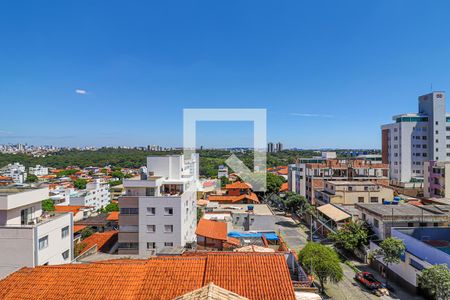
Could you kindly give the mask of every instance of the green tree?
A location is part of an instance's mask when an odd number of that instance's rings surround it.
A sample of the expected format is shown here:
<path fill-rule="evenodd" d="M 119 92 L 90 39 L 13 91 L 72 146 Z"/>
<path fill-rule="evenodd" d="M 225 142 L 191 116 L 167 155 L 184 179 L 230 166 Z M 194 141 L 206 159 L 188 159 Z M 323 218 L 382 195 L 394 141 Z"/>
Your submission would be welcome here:
<path fill-rule="evenodd" d="M 53 200 L 49 199 L 47 199 L 42 201 L 42 210 L 47 211 L 54 211 L 55 209 Z"/>
<path fill-rule="evenodd" d="M 77 257 L 81 254 L 81 253 L 87 246 L 87 244 L 82 242 L 78 243 L 76 243 L 74 247 L 74 256 Z"/>
<path fill-rule="evenodd" d="M 231 183 L 230 182 L 228 178 L 229 177 L 223 176 L 220 178 L 221 186 L 223 189 L 226 185 L 227 184 Z"/>
<path fill-rule="evenodd" d="M 27 177 L 26 182 L 27 182 L 31 183 L 36 182 L 38 181 L 38 177 L 36 175 L 32 174 L 28 174 Z"/>
<path fill-rule="evenodd" d="M 445 300 L 450 299 L 450 272 L 446 264 L 441 264 L 439 265 L 435 265 L 427 269 L 423 270 L 421 275 L 419 277 L 419 283 L 421 287 L 426 289 L 434 296 L 436 300 Z"/>
<path fill-rule="evenodd" d="M 320 290 L 323 294 L 324 290 L 324 284 L 328 281 L 336 283 L 342 280 L 343 276 L 343 272 L 338 255 L 332 248 L 313 242 L 309 242 L 299 253 L 298 256 L 299 260 L 304 268 L 309 272 L 307 273 L 313 274 L 317 277 L 320 283 Z"/>
<path fill-rule="evenodd" d="M 123 173 L 120 171 L 113 171 L 111 174 L 112 177 L 115 178 L 123 179 L 125 177 L 124 173 Z"/>
<path fill-rule="evenodd" d="M 395 264 L 400 263 L 402 255 L 405 253 L 406 248 L 402 240 L 393 237 L 389 237 L 382 241 L 379 248 L 373 251 L 372 256 L 376 258 L 381 258 L 386 265 L 388 269 L 391 264 Z M 386 271 L 386 287 L 388 284 L 388 274 Z"/>
<path fill-rule="evenodd" d="M 287 208 L 292 212 L 296 212 L 300 210 L 303 211 L 307 203 L 306 198 L 298 194 L 292 193 L 288 193 L 284 202 Z"/>
<path fill-rule="evenodd" d="M 94 235 L 94 231 L 89 227 L 87 227 L 82 230 L 81 231 L 81 238 L 82 240 L 92 235 L 93 233 Z"/>
<path fill-rule="evenodd" d="M 272 195 L 270 194 L 278 193 L 280 189 L 283 182 L 283 178 L 277 175 L 275 175 L 271 173 L 267 173 L 266 176 L 266 185 L 267 183 L 266 194 Z"/>
<path fill-rule="evenodd" d="M 347 223 L 340 229 L 335 233 L 330 234 L 329 238 L 334 241 L 340 246 L 349 251 L 353 251 L 357 248 L 363 245 L 367 244 L 368 238 L 368 230 L 366 226 L 361 222 L 356 222 L 350 221 L 352 222 Z"/>
<path fill-rule="evenodd" d="M 203 210 L 199 207 L 197 209 L 197 224 L 203 216 L 204 214 Z"/>
<path fill-rule="evenodd" d="M 88 180 L 79 178 L 74 181 L 74 187 L 78 189 L 85 189 L 87 184 L 87 181 Z"/>
<path fill-rule="evenodd" d="M 112 202 L 111 202 L 102 209 L 102 212 L 106 212 L 119 211 L 119 207 L 118 203 Z"/>

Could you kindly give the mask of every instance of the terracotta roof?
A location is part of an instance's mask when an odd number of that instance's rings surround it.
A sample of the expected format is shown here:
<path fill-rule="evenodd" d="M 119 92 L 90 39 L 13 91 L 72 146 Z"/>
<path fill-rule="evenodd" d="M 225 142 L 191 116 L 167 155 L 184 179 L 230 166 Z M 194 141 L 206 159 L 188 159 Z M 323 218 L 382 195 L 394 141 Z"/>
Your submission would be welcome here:
<path fill-rule="evenodd" d="M 97 251 L 103 251 L 110 250 L 105 248 L 107 248 L 116 241 L 117 241 L 118 235 L 118 231 L 112 230 L 113 231 L 108 231 L 101 233 L 98 232 L 93 234 L 80 242 L 85 244 L 87 244 L 86 245 L 80 253 L 81 254 L 85 252 L 91 248 L 95 245 L 97 245 Z"/>
<path fill-rule="evenodd" d="M 201 218 L 197 226 L 196 233 L 196 234 L 205 237 L 218 240 L 226 241 L 227 239 L 227 223 L 223 222 L 210 220 Z"/>
<path fill-rule="evenodd" d="M 288 169 L 284 169 L 284 168 L 279 170 L 276 172 L 280 175 L 287 175 L 288 173 Z"/>
<path fill-rule="evenodd" d="M 280 192 L 287 191 L 288 189 L 288 184 L 286 181 L 284 184 L 283 182 L 280 188 Z"/>
<path fill-rule="evenodd" d="M 69 264 L 54 266 L 40 266 L 33 268 L 24 268 L 12 274 L 0 282 L 0 299 L 4 300 L 41 299 L 51 300 L 62 299 L 68 300 L 89 299 L 97 300 L 110 299 L 148 299 L 169 300 L 200 288 L 212 282 L 222 288 L 247 298 L 257 300 L 287 299 L 294 300 L 295 295 L 288 268 L 283 254 L 261 253 L 243 253 L 223 252 L 221 253 L 208 253 L 177 257 L 157 257 L 146 260 L 125 260 L 86 264 Z"/>
<path fill-rule="evenodd" d="M 119 219 L 119 212 L 117 211 L 112 211 L 114 212 L 110 212 L 107 217 L 106 220 L 111 221 L 118 221 Z"/>
<path fill-rule="evenodd" d="M 259 200 L 256 194 L 252 192 L 249 195 L 245 194 L 237 196 L 223 195 L 209 195 L 208 198 L 209 201 L 220 202 L 230 202 L 234 203 L 242 201 L 245 199 L 249 200 L 254 203 L 259 203 Z"/>
<path fill-rule="evenodd" d="M 74 225 L 73 228 L 73 232 L 76 233 L 82 230 L 88 226 L 80 225 Z"/>
<path fill-rule="evenodd" d="M 230 184 L 226 184 L 226 189 L 250 189 L 250 185 L 249 184 L 237 181 L 237 182 L 232 183 Z"/>
<path fill-rule="evenodd" d="M 211 282 L 207 285 L 199 289 L 193 291 L 181 296 L 175 298 L 174 300 L 248 300 L 248 298 L 243 297 L 235 293 L 229 291 L 218 286 Z"/>
<path fill-rule="evenodd" d="M 55 211 L 58 212 L 71 212 L 75 215 L 76 214 L 80 211 L 80 209 L 84 207 L 85 206 L 78 206 L 62 205 L 58 205 L 56 206 L 55 207 Z"/>

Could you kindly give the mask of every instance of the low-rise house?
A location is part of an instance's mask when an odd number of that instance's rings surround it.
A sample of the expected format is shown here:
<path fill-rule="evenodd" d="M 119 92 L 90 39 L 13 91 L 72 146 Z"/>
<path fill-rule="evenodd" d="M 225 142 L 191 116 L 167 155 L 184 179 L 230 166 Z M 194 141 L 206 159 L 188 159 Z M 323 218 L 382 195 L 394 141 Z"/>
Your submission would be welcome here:
<path fill-rule="evenodd" d="M 326 204 L 321 206 L 317 207 L 317 213 L 316 226 L 321 234 L 325 236 L 340 229 L 344 225 L 352 220 L 352 216 L 343 210 L 336 206 L 331 204 Z"/>
<path fill-rule="evenodd" d="M 48 198 L 48 188 L 0 188 L 0 279 L 14 271 L 23 267 L 33 267 L 41 265 L 50 265 L 71 263 L 73 252 L 73 219 L 72 214 L 66 213 L 42 212 L 41 201 Z"/>
<path fill-rule="evenodd" d="M 26 167 L 21 164 L 16 162 L 16 163 L 12 164 L 8 164 L 8 165 L 0 169 L 0 175 L 5 176 L 12 178 L 13 182 L 17 184 L 24 184 L 27 178 L 27 174 L 25 168 Z"/>
<path fill-rule="evenodd" d="M 103 181 L 99 179 L 95 179 L 94 181 L 87 184 L 86 189 L 77 192 L 70 195 L 70 205 L 89 206 L 93 207 L 97 210 L 105 207 L 109 204 L 111 199 L 109 189 L 109 183 Z"/>
<path fill-rule="evenodd" d="M 334 204 L 353 205 L 357 203 L 383 203 L 384 200 L 392 200 L 394 196 L 393 190 L 369 181 L 335 181 L 332 180 L 324 182 L 324 189 L 316 189 L 315 194 L 315 198 L 318 205 L 328 204 L 329 203 Z"/>
<path fill-rule="evenodd" d="M 77 299 L 150 299 L 171 300 L 208 285 L 212 282 L 218 286 L 248 299 L 269 300 L 296 300 L 290 269 L 292 264 L 292 259 L 286 258 L 285 253 L 257 253 L 217 252 L 215 253 L 192 253 L 188 255 L 155 257 L 145 260 L 112 260 L 95 263 L 66 265 L 55 268 L 47 267 L 25 268 L 0 281 L 0 299 L 52 299 L 63 298 L 68 300 Z M 77 288 L 73 288 L 73 282 L 77 282 Z"/>
<path fill-rule="evenodd" d="M 360 219 L 367 222 L 371 227 L 378 238 L 382 240 L 390 236 L 391 228 L 396 227 L 431 227 L 448 226 L 449 222 L 449 215 L 445 212 L 440 212 L 427 209 L 427 206 L 419 206 L 408 204 L 389 205 L 379 204 L 366 204 L 358 203 L 354 206 L 360 211 Z"/>
<path fill-rule="evenodd" d="M 55 207 L 55 211 L 59 213 L 63 213 L 64 212 L 73 214 L 73 221 L 76 222 L 86 219 L 92 215 L 94 212 L 95 214 L 95 209 L 92 207 L 79 206 L 65 205 L 56 205 Z"/>
<path fill-rule="evenodd" d="M 446 264 L 450 269 L 450 227 L 423 227 L 419 228 L 392 228 L 391 232 L 391 236 L 402 240 L 405 245 L 406 250 L 399 264 L 394 264 L 389 266 L 390 270 L 386 270 L 390 273 L 389 277 L 394 279 L 401 284 L 413 292 L 416 292 L 419 286 L 418 281 L 418 277 L 423 270 L 437 264 Z M 386 268 L 381 258 L 372 263 L 377 267 Z M 372 251 L 379 248 L 378 244 L 371 242 L 370 247 Z"/>
<path fill-rule="evenodd" d="M 235 183 L 227 184 L 225 188 L 226 193 L 222 195 L 209 195 L 207 199 L 211 202 L 228 203 L 228 204 L 235 203 L 246 204 L 259 203 L 259 199 L 255 193 L 251 191 L 251 187 L 247 183 L 239 182 L 233 182 Z"/>
<path fill-rule="evenodd" d="M 224 222 L 205 219 L 201 219 L 198 224 L 196 229 L 197 241 L 197 248 L 212 249 L 221 250 L 234 248 L 240 246 L 240 243 L 238 239 L 228 237 L 228 223 Z"/>

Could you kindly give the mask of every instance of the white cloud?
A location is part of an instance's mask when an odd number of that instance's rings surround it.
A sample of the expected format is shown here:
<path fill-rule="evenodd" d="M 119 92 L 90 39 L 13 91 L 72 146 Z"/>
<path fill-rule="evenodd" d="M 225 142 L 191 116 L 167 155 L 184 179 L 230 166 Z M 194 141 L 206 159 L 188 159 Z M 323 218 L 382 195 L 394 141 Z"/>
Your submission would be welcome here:
<path fill-rule="evenodd" d="M 76 88 L 75 93 L 83 95 L 87 94 L 87 91 L 83 89 L 77 89 Z"/>
<path fill-rule="evenodd" d="M 332 118 L 335 116 L 328 114 L 320 114 L 304 113 L 290 113 L 290 115 L 302 117 L 309 117 L 326 118 Z"/>
<path fill-rule="evenodd" d="M 5 136 L 13 134 L 12 133 L 12 132 L 4 130 L 0 130 L 0 136 Z"/>

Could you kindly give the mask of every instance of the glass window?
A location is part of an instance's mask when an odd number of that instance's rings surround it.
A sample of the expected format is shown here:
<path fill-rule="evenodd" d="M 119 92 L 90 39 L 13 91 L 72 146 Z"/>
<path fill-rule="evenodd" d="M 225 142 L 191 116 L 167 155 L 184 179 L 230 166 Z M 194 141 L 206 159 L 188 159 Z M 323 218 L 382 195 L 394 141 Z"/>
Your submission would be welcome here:
<path fill-rule="evenodd" d="M 48 247 L 48 236 L 45 236 L 39 239 L 39 250 L 40 250 L 44 249 Z"/>
<path fill-rule="evenodd" d="M 156 211 L 156 208 L 154 207 L 147 207 L 147 215 L 155 215 Z"/>
<path fill-rule="evenodd" d="M 138 243 L 119 243 L 119 248 L 124 249 L 138 249 Z"/>
<path fill-rule="evenodd" d="M 61 237 L 64 238 L 68 236 L 69 234 L 69 226 L 65 226 L 67 227 L 62 228 L 61 233 Z"/>
<path fill-rule="evenodd" d="M 147 249 L 156 249 L 156 243 L 154 242 L 147 242 Z"/>
<path fill-rule="evenodd" d="M 69 258 L 69 250 L 67 250 L 63 252 L 62 255 L 63 259 L 66 260 Z"/>
<path fill-rule="evenodd" d="M 163 244 L 167 247 L 173 247 L 173 242 L 166 242 Z"/>
<path fill-rule="evenodd" d="M 172 233 L 173 231 L 173 225 L 164 225 L 164 232 L 168 233 Z"/>
<path fill-rule="evenodd" d="M 173 208 L 169 207 L 165 207 L 164 210 L 164 215 L 168 216 L 172 216 L 173 214 Z"/>
<path fill-rule="evenodd" d="M 138 208 L 120 208 L 120 214 L 125 215 L 131 215 L 138 214 Z"/>
<path fill-rule="evenodd" d="M 147 225 L 147 232 L 154 233 L 156 230 L 156 225 Z"/>

